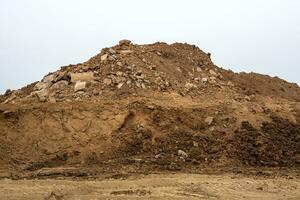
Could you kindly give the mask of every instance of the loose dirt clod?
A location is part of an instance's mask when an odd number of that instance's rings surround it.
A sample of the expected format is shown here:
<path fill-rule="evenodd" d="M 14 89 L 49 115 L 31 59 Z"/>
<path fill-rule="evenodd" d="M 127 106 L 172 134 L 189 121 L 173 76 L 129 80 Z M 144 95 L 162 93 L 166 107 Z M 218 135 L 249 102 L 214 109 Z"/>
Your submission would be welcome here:
<path fill-rule="evenodd" d="M 292 84 L 280 79 L 258 74 L 235 73 L 218 67 L 211 61 L 210 54 L 205 53 L 194 45 L 176 43 L 169 45 L 165 43 L 158 43 L 147 45 L 136 45 L 128 40 L 121 40 L 118 45 L 104 49 L 97 55 L 83 63 L 61 67 L 58 71 L 49 73 L 42 80 L 15 91 L 8 91 L 0 97 L 0 177 L 2 172 L 7 176 L 26 177 L 57 176 L 86 176 L 107 173 L 120 170 L 130 172 L 148 173 L 158 171 L 181 170 L 187 172 L 196 172 L 207 169 L 237 171 L 237 169 L 245 170 L 252 167 L 259 168 L 285 167 L 298 170 L 300 166 L 300 89 L 296 84 Z"/>

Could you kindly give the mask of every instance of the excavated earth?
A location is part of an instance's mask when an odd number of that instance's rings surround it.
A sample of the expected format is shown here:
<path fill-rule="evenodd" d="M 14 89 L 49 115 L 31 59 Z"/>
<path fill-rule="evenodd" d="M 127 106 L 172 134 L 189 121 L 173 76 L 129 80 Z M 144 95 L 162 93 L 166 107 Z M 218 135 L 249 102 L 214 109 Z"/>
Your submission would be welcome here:
<path fill-rule="evenodd" d="M 92 178 L 106 176 L 118 177 L 127 174 L 180 173 L 222 173 L 263 174 L 267 171 L 272 175 L 288 173 L 299 179 L 300 165 L 300 89 L 297 84 L 292 84 L 280 79 L 254 73 L 236 73 L 218 67 L 211 61 L 209 53 L 205 53 L 193 45 L 176 43 L 169 45 L 165 43 L 157 43 L 149 45 L 135 45 L 127 40 L 122 40 L 119 44 L 110 48 L 106 48 L 86 62 L 74 65 L 64 66 L 59 70 L 48 74 L 42 80 L 15 91 L 8 90 L 0 98 L 0 177 L 5 178 L 81 177 Z"/>

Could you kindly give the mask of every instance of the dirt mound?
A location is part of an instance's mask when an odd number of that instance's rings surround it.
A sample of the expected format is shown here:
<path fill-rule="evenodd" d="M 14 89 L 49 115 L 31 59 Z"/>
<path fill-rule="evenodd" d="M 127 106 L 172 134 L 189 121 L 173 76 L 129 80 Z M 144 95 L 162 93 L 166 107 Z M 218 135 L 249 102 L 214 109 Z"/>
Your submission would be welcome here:
<path fill-rule="evenodd" d="M 278 78 L 273 78 L 257 74 L 238 74 L 219 68 L 213 64 L 208 54 L 193 45 L 175 43 L 171 45 L 160 43 L 149 45 L 133 45 L 129 40 L 123 40 L 116 46 L 103 49 L 100 53 L 84 63 L 66 66 L 55 72 L 47 74 L 42 80 L 15 91 L 7 91 L 0 99 L 0 156 L 1 172 L 10 172 L 9 176 L 15 175 L 32 176 L 66 175 L 81 176 L 116 171 L 126 171 L 146 173 L 164 170 L 173 170 L 198 171 L 202 169 L 231 169 L 253 167 L 284 167 L 300 169 L 300 88 L 295 84 L 291 84 Z"/>

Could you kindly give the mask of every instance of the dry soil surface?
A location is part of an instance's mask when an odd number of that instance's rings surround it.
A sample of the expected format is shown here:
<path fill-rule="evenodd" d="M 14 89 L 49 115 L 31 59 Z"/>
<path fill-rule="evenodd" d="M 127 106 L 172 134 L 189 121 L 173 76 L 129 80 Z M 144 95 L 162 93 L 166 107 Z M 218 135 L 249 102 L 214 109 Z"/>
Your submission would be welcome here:
<path fill-rule="evenodd" d="M 150 175 L 134 177 L 128 177 L 124 179 L 85 180 L 55 180 L 51 179 L 41 180 L 13 180 L 5 179 L 0 181 L 0 199 L 15 200 L 29 199 L 34 200 L 77 200 L 106 199 L 163 199 L 167 200 L 182 199 L 238 199 L 273 199 L 271 200 L 280 199 L 299 199 L 300 195 L 300 178 L 280 177 L 264 178 L 256 177 L 249 177 L 231 174 L 219 175 L 180 174 L 164 174 L 162 175 Z"/>

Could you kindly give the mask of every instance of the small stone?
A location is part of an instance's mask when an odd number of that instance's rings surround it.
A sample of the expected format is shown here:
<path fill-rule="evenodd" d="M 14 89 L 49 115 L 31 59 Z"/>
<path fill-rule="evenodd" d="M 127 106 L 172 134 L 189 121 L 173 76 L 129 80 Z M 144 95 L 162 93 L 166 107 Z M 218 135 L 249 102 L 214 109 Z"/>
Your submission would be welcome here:
<path fill-rule="evenodd" d="M 119 41 L 119 45 L 121 46 L 125 45 L 123 46 L 129 46 L 131 43 L 131 41 L 126 39 L 121 40 Z"/>
<path fill-rule="evenodd" d="M 109 47 L 109 52 L 112 54 L 116 54 L 116 51 L 114 49 L 110 48 Z"/>
<path fill-rule="evenodd" d="M 110 85 L 112 82 L 112 80 L 107 78 L 106 77 L 103 81 L 104 84 L 106 85 Z"/>
<path fill-rule="evenodd" d="M 117 85 L 118 89 L 120 89 L 124 84 L 125 83 L 120 83 Z"/>
<path fill-rule="evenodd" d="M 198 147 L 199 146 L 197 142 L 193 141 L 193 145 L 194 147 Z"/>
<path fill-rule="evenodd" d="M 190 83 L 186 83 L 185 86 L 186 89 L 190 90 L 198 87 L 194 84 Z"/>
<path fill-rule="evenodd" d="M 123 54 L 130 54 L 134 52 L 131 50 L 121 50 L 120 53 Z"/>
<path fill-rule="evenodd" d="M 245 96 L 244 100 L 245 99 L 247 101 L 251 101 L 251 98 L 249 96 Z"/>
<path fill-rule="evenodd" d="M 207 83 L 208 82 L 208 78 L 202 78 L 201 81 L 203 83 Z"/>
<path fill-rule="evenodd" d="M 218 75 L 217 74 L 215 71 L 211 70 L 209 70 L 209 73 L 214 76 Z"/>
<path fill-rule="evenodd" d="M 183 157 L 185 160 L 188 156 L 188 154 L 182 150 L 178 150 L 178 156 Z"/>
<path fill-rule="evenodd" d="M 213 123 L 214 119 L 213 117 L 208 117 L 205 119 L 205 123 L 208 123 L 206 124 L 211 125 Z"/>
<path fill-rule="evenodd" d="M 163 55 L 161 53 L 157 51 L 158 52 L 156 52 L 158 56 L 159 56 Z"/>
<path fill-rule="evenodd" d="M 82 82 L 78 81 L 78 83 L 77 81 L 74 87 L 74 91 L 76 92 L 85 90 L 86 86 L 86 82 Z"/>
<path fill-rule="evenodd" d="M 117 71 L 116 74 L 118 76 L 123 76 L 123 72 L 119 71 Z"/>
<path fill-rule="evenodd" d="M 121 67 L 123 66 L 122 62 L 118 61 L 116 64 Z"/>
<path fill-rule="evenodd" d="M 199 67 L 197 67 L 196 70 L 198 72 L 202 72 L 202 69 Z"/>
<path fill-rule="evenodd" d="M 143 89 L 146 89 L 146 87 L 144 83 L 142 83 L 141 86 Z"/>
<path fill-rule="evenodd" d="M 105 54 L 101 56 L 101 61 L 103 61 L 107 60 L 108 56 L 108 54 Z"/>

